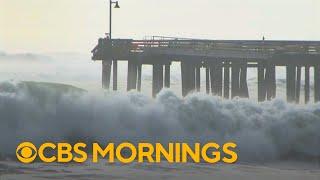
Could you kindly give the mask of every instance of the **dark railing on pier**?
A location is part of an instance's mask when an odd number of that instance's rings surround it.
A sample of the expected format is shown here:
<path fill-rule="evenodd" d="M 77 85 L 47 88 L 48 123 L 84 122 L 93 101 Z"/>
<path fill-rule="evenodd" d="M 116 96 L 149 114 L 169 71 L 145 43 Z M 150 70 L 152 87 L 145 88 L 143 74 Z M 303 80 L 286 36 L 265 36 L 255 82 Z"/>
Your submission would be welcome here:
<path fill-rule="evenodd" d="M 289 102 L 300 102 L 301 68 L 304 67 L 305 71 L 305 102 L 309 102 L 310 98 L 310 67 L 314 68 L 314 93 L 315 101 L 320 101 L 320 41 L 276 41 L 234 40 L 200 40 L 194 39 L 154 36 L 145 40 L 122 39 L 99 39 L 98 45 L 93 50 L 93 60 L 103 60 L 103 86 L 109 89 L 112 61 L 123 60 L 128 61 L 128 90 L 135 89 L 141 90 L 141 69 L 142 64 L 149 64 L 153 65 L 153 93 L 154 97 L 163 87 L 170 87 L 170 66 L 172 61 L 177 61 L 181 62 L 182 85 L 182 93 L 184 96 L 191 92 L 200 90 L 200 68 L 206 68 L 206 87 L 207 93 L 211 93 L 228 98 L 239 96 L 244 97 L 249 97 L 247 82 L 247 67 L 254 67 L 258 69 L 258 97 L 259 101 L 263 101 L 267 99 L 273 99 L 276 95 L 276 66 L 286 66 L 287 70 L 287 97 Z"/>

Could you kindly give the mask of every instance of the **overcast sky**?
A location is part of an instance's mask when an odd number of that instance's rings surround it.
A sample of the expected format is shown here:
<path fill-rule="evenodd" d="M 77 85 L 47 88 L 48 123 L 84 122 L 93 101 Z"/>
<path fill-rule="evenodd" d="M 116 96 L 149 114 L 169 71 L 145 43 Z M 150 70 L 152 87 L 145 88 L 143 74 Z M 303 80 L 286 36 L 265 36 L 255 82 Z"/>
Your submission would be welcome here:
<path fill-rule="evenodd" d="M 264 35 L 267 39 L 278 40 L 320 40 L 320 0 L 120 0 L 121 9 L 114 9 L 113 38 L 142 38 L 146 36 L 157 35 L 215 39 L 261 39 Z M 96 43 L 98 38 L 108 31 L 108 0 L 0 0 L 0 50 L 12 52 L 49 52 L 66 51 L 88 53 Z"/>

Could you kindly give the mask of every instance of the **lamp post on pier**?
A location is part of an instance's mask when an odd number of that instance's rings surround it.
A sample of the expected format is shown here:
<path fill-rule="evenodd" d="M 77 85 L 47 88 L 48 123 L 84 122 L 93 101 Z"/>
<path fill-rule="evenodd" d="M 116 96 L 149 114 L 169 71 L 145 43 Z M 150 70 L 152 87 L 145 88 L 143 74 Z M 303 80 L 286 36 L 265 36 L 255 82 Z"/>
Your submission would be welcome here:
<path fill-rule="evenodd" d="M 120 8 L 119 3 L 120 2 L 116 1 L 109 0 L 109 14 L 110 12 L 109 19 L 110 17 L 109 22 L 109 37 L 112 42 L 112 5 L 115 4 L 114 8 Z M 117 89 L 117 68 L 118 64 L 116 59 L 115 61 L 113 58 L 113 90 L 116 91 Z"/>
<path fill-rule="evenodd" d="M 112 38 L 112 5 L 115 4 L 114 8 L 120 8 L 119 3 L 120 2 L 116 1 L 109 0 L 109 14 L 110 12 L 109 19 L 109 36 L 111 40 Z"/>

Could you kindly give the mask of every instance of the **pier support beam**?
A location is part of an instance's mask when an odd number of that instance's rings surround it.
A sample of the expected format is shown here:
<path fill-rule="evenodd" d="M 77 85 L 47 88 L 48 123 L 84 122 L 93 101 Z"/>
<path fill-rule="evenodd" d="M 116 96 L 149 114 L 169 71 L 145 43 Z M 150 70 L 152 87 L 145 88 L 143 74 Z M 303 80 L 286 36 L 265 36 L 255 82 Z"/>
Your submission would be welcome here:
<path fill-rule="evenodd" d="M 265 76 L 265 65 L 262 63 L 258 63 L 258 101 L 260 102 L 265 101 L 266 97 Z"/>
<path fill-rule="evenodd" d="M 271 64 L 267 64 L 266 66 L 265 73 L 265 79 L 264 84 L 265 82 L 265 89 L 267 100 L 270 100 L 276 97 L 276 76 L 275 65 Z"/>
<path fill-rule="evenodd" d="M 187 87 L 187 80 L 188 82 L 187 75 L 185 74 L 189 73 L 187 71 L 187 66 L 186 62 L 181 62 L 181 72 L 182 88 L 182 96 L 184 97 L 188 94 Z"/>
<path fill-rule="evenodd" d="M 271 68 L 270 73 L 271 71 L 271 81 L 272 79 L 271 86 L 271 98 L 276 98 L 276 94 L 277 96 L 276 92 L 277 88 L 276 75 L 276 67 L 273 63 L 270 68 Z"/>
<path fill-rule="evenodd" d="M 112 61 L 103 60 L 102 63 L 102 87 L 105 89 L 109 89 L 110 87 L 111 70 Z"/>
<path fill-rule="evenodd" d="M 230 97 L 230 63 L 231 62 L 228 61 L 224 62 L 224 84 L 223 82 L 224 86 L 223 91 L 224 97 L 225 99 L 229 99 Z"/>
<path fill-rule="evenodd" d="M 275 65 L 270 63 L 267 64 L 263 63 L 258 63 L 258 101 L 261 102 L 266 100 L 270 100 L 276 97 L 276 72 Z"/>
<path fill-rule="evenodd" d="M 223 89 L 223 62 L 221 61 L 219 62 L 217 62 L 216 69 L 217 73 L 216 71 L 216 79 L 217 77 L 216 84 L 216 89 L 217 87 L 216 92 L 217 90 L 216 94 L 221 97 L 222 97 Z"/>
<path fill-rule="evenodd" d="M 182 61 L 181 64 L 182 88 L 182 95 L 185 96 L 189 93 L 195 91 L 195 81 L 196 83 L 195 76 L 195 64 L 189 61 Z"/>
<path fill-rule="evenodd" d="M 195 67 L 193 63 L 188 63 L 187 68 L 188 69 L 187 72 L 188 82 L 187 80 L 188 87 L 187 89 L 188 93 L 193 92 L 194 92 L 196 88 L 195 85 Z"/>
<path fill-rule="evenodd" d="M 142 78 L 142 64 L 140 63 L 138 63 L 137 67 L 138 65 L 137 69 L 138 67 L 137 71 L 138 70 L 137 88 L 138 91 L 141 92 Z"/>
<path fill-rule="evenodd" d="M 157 97 L 156 96 L 162 89 L 164 84 L 163 79 L 163 65 L 161 64 L 153 64 L 153 76 L 152 89 L 152 93 L 153 97 Z"/>
<path fill-rule="evenodd" d="M 222 61 L 216 61 L 215 63 L 210 65 L 211 66 L 210 69 L 211 86 L 212 94 L 218 96 L 222 96 L 222 82 L 223 78 L 222 69 L 223 71 Z"/>
<path fill-rule="evenodd" d="M 295 95 L 295 102 L 298 103 L 300 102 L 300 97 L 301 81 L 301 66 L 297 66 L 296 71 L 297 71 L 296 76 L 296 87 L 295 92 L 296 90 Z"/>
<path fill-rule="evenodd" d="M 240 93 L 239 95 L 240 97 L 249 98 L 249 94 L 247 82 L 247 62 L 243 62 L 241 65 L 240 74 L 240 83 L 239 87 Z"/>
<path fill-rule="evenodd" d="M 118 61 L 117 60 L 113 60 L 113 89 L 115 92 L 118 88 L 117 89 L 118 79 L 117 77 L 119 76 L 117 76 L 118 74 Z"/>
<path fill-rule="evenodd" d="M 200 92 L 201 85 L 201 81 L 200 68 L 202 67 L 198 66 L 196 67 L 195 68 L 195 74 L 196 78 L 195 81 L 196 91 L 199 92 Z"/>
<path fill-rule="evenodd" d="M 137 75 L 138 69 L 137 62 L 133 60 L 129 60 L 128 62 L 128 66 L 127 83 L 127 91 L 129 91 L 137 88 Z"/>
<path fill-rule="evenodd" d="M 210 68 L 208 67 L 204 68 L 206 69 L 206 93 L 209 94 L 210 92 Z"/>
<path fill-rule="evenodd" d="M 166 88 L 170 88 L 170 64 L 166 64 L 165 67 L 165 86 Z"/>
<path fill-rule="evenodd" d="M 315 102 L 319 102 L 320 100 L 320 65 L 315 65 L 314 70 L 314 94 Z"/>
<path fill-rule="evenodd" d="M 287 81 L 287 101 L 290 102 L 295 102 L 296 90 L 296 76 L 297 78 L 296 73 L 297 75 L 296 69 L 296 65 L 287 65 L 286 75 Z"/>
<path fill-rule="evenodd" d="M 305 66 L 305 84 L 304 88 L 305 94 L 305 102 L 306 104 L 309 103 L 310 99 L 310 66 Z"/>
<path fill-rule="evenodd" d="M 239 91 L 240 89 L 240 63 L 238 62 L 232 62 L 232 66 L 231 79 L 231 94 L 232 98 L 236 97 L 240 95 Z"/>
<path fill-rule="evenodd" d="M 298 103 L 300 103 L 301 85 L 301 65 L 297 65 L 291 64 L 292 65 L 287 65 L 287 73 L 286 71 L 287 77 L 287 101 L 293 103 L 293 102 Z M 305 71 L 305 102 L 308 103 L 310 98 L 310 83 L 309 66 L 306 66 Z"/>

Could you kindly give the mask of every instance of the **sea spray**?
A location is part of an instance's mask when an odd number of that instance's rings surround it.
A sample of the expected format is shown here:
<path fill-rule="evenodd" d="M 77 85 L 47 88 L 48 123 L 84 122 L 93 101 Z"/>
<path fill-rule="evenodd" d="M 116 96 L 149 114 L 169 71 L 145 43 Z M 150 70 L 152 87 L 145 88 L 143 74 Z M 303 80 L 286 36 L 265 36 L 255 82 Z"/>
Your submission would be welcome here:
<path fill-rule="evenodd" d="M 54 141 L 58 142 L 65 141 L 71 142 L 84 141 L 90 143 L 97 141 L 102 143 L 130 141 L 135 143 L 143 141 L 164 143 L 171 142 L 203 142 L 214 141 L 221 143 L 228 141 L 233 141 L 238 144 L 238 154 L 241 161 L 276 160 L 285 158 L 306 157 L 320 157 L 320 104 L 298 105 L 287 104 L 284 100 L 277 99 L 269 102 L 259 103 L 246 99 L 225 100 L 205 94 L 192 94 L 185 98 L 181 98 L 168 90 L 163 90 L 155 100 L 137 92 L 121 93 L 108 92 L 102 95 L 92 94 L 83 92 L 66 90 L 60 86 L 56 87 L 38 84 L 33 84 L 26 86 L 10 83 L 0 84 L 0 153 L 4 156 L 9 156 L 15 153 L 16 145 L 23 141 L 29 141 L 39 144 L 48 141 Z"/>

